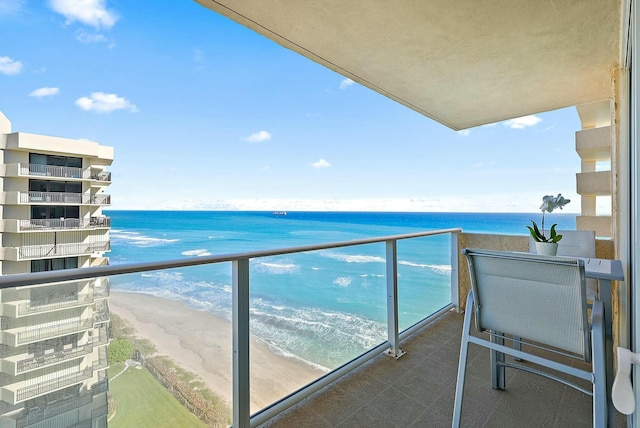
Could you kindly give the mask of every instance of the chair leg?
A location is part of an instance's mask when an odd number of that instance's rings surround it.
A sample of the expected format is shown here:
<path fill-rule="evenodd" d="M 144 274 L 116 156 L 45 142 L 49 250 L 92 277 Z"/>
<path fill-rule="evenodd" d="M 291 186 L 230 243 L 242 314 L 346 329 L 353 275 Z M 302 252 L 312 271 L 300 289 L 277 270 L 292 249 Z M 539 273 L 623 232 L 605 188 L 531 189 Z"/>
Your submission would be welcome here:
<path fill-rule="evenodd" d="M 591 332 L 593 384 L 593 424 L 594 428 L 603 428 L 607 427 L 608 421 L 608 411 L 606 389 L 605 337 L 603 324 L 604 316 L 604 309 L 601 301 L 594 300 L 592 310 L 592 325 Z"/>
<path fill-rule="evenodd" d="M 468 295 L 465 313 L 462 335 L 457 378 L 453 417 L 452 422 L 452 428 L 456 428 L 460 427 L 461 417 L 461 412 L 463 400 L 463 394 L 466 370 L 466 365 L 468 353 L 470 326 L 472 321 L 473 299 L 473 294 L 471 290 Z"/>
<path fill-rule="evenodd" d="M 502 364 L 505 360 L 504 353 L 498 352 L 490 349 L 491 378 L 492 380 L 492 389 L 505 390 L 505 368 Z M 493 335 L 491 337 L 491 342 L 501 345 L 504 345 L 504 339 Z M 498 333 L 497 331 L 492 333 Z"/>

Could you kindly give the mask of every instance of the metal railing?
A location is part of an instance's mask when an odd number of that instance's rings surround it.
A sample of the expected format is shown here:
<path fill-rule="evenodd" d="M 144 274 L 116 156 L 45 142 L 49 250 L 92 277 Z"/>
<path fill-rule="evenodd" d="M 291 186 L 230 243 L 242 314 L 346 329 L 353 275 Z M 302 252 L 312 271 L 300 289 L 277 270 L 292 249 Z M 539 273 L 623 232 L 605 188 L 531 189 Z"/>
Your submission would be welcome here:
<path fill-rule="evenodd" d="M 20 192 L 19 203 L 41 203 L 46 204 L 50 203 L 59 204 L 79 204 L 102 205 L 110 205 L 110 195 L 101 193 L 95 194 L 72 193 L 68 192 L 48 192 L 31 191 L 27 192 Z"/>
<path fill-rule="evenodd" d="M 92 217 L 88 220 L 84 219 L 69 218 L 57 219 L 41 219 L 19 220 L 19 228 L 21 231 L 34 230 L 52 230 L 75 229 L 84 229 L 100 227 L 110 227 L 110 218 L 105 216 L 103 217 Z"/>
<path fill-rule="evenodd" d="M 37 384 L 18 389 L 16 392 L 16 401 L 18 402 L 42 395 L 55 390 L 77 383 L 79 383 L 92 377 L 92 371 L 90 367 L 83 370 L 73 373 L 60 376 L 54 379 L 50 379 Z"/>
<path fill-rule="evenodd" d="M 36 301 L 32 301 L 27 303 L 17 304 L 17 315 L 20 316 L 61 309 L 62 308 L 91 304 L 94 300 L 94 295 L 91 293 L 80 293 L 76 295 L 66 298 L 61 298 L 57 301 L 46 303 L 39 303 Z"/>
<path fill-rule="evenodd" d="M 67 350 L 63 350 L 40 356 L 28 358 L 17 362 L 16 369 L 17 373 L 21 373 L 30 370 L 36 369 L 63 361 L 72 359 L 87 355 L 93 352 L 93 344 L 86 344 Z"/>
<path fill-rule="evenodd" d="M 91 319 L 80 320 L 76 319 L 74 320 L 62 321 L 56 324 L 31 328 L 16 332 L 16 336 L 18 345 L 22 345 L 36 341 L 44 340 L 55 337 L 78 332 L 91 328 L 93 324 Z M 8 332 L 10 334 L 11 327 Z"/>
<path fill-rule="evenodd" d="M 233 410 L 233 426 L 237 428 L 246 428 L 260 424 L 290 407 L 379 354 L 385 352 L 396 357 L 402 354 L 399 346 L 400 340 L 432 323 L 432 318 L 448 311 L 458 299 L 457 270 L 457 235 L 462 229 L 454 228 L 432 231 L 312 245 L 221 255 L 187 258 L 164 261 L 89 267 L 85 268 L 0 276 L 0 289 L 107 276 L 147 272 L 153 271 L 230 262 L 232 267 L 233 384 L 232 406 Z M 254 415 L 250 414 L 249 338 L 249 271 L 250 259 L 356 246 L 383 242 L 385 246 L 387 319 L 387 340 L 353 360 L 339 367 Z M 450 257 L 451 261 L 451 301 L 435 313 L 401 332 L 398 323 L 398 274 L 397 241 L 439 235 L 451 235 Z"/>
<path fill-rule="evenodd" d="M 24 163 L 20 163 L 19 166 L 20 175 L 43 176 L 62 178 L 82 179 L 86 176 L 82 168 L 48 165 Z"/>
<path fill-rule="evenodd" d="M 93 395 L 85 393 L 79 396 L 75 397 L 56 403 L 47 405 L 42 407 L 32 408 L 28 410 L 24 413 L 20 413 L 16 418 L 16 428 L 25 428 L 33 425 L 39 422 L 56 416 L 71 410 L 77 409 L 90 403 L 93 401 Z"/>
<path fill-rule="evenodd" d="M 59 256 L 66 256 L 90 254 L 96 252 L 110 251 L 110 241 L 102 241 L 104 242 L 81 243 L 49 244 L 26 246 L 18 247 L 18 256 L 20 260 L 25 260 L 37 258 L 43 258 Z"/>

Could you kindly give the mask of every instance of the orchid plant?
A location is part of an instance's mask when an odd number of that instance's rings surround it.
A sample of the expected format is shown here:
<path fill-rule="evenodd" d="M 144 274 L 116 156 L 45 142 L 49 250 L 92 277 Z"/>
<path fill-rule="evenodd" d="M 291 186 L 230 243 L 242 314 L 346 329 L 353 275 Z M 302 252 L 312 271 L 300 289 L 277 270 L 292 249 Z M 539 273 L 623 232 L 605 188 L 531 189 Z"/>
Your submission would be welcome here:
<path fill-rule="evenodd" d="M 552 225 L 549 231 L 549 237 L 546 237 L 545 232 L 545 212 L 551 213 L 555 208 L 563 209 L 563 206 L 569 203 L 570 199 L 565 199 L 560 193 L 557 196 L 549 195 L 544 196 L 542 205 L 540 207 L 542 214 L 541 228 L 539 228 L 535 221 L 532 220 L 533 227 L 529 226 L 526 226 L 529 230 L 532 237 L 536 242 L 540 242 L 557 243 L 562 239 L 562 235 L 557 234 L 556 229 L 557 224 Z"/>

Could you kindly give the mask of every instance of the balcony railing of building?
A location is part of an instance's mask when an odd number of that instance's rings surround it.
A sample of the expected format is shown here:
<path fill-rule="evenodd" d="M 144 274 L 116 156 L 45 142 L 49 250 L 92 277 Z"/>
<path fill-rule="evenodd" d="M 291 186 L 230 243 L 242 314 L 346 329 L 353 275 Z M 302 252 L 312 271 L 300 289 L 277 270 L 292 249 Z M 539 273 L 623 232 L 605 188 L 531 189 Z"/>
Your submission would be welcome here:
<path fill-rule="evenodd" d="M 108 328 L 105 326 L 101 326 L 98 330 L 98 331 L 97 335 L 93 336 L 93 342 L 92 342 L 95 347 L 100 346 L 107 345 L 109 342 L 109 337 Z"/>
<path fill-rule="evenodd" d="M 94 302 L 94 293 L 79 293 L 73 296 L 69 296 L 61 297 L 57 299 L 54 297 L 52 302 L 41 302 L 33 301 L 17 305 L 17 315 L 21 316 L 45 312 L 57 310 L 65 308 L 90 304 Z"/>
<path fill-rule="evenodd" d="M 111 172 L 102 169 L 90 168 L 83 169 L 83 168 L 49 165 L 25 163 L 19 163 L 17 169 L 20 176 L 48 177 L 59 178 L 92 180 L 102 182 L 111 182 Z"/>
<path fill-rule="evenodd" d="M 71 178 L 78 179 L 87 178 L 87 175 L 82 168 L 59 166 L 38 164 L 20 163 L 19 166 L 20 175 L 31 176 L 43 176 L 61 178 Z"/>
<path fill-rule="evenodd" d="M 374 357 L 384 352 L 394 357 L 398 357 L 403 354 L 399 346 L 400 340 L 430 324 L 433 318 L 450 310 L 458 302 L 457 249 L 459 228 L 441 230 L 296 247 L 213 256 L 207 256 L 165 261 L 103 266 L 25 274 L 8 275 L 0 277 L 0 289 L 11 287 L 110 276 L 225 263 L 231 263 L 232 285 L 231 313 L 233 334 L 232 385 L 233 427 L 246 428 L 262 423 L 290 407 Z M 385 278 L 384 297 L 386 301 L 386 339 L 356 358 L 341 365 L 302 388 L 290 394 L 255 414 L 251 417 L 250 402 L 251 387 L 250 383 L 249 358 L 250 337 L 249 324 L 250 289 L 249 268 L 251 259 L 358 246 L 369 244 L 384 244 Z M 438 236 L 448 237 L 450 242 L 444 250 L 450 259 L 451 272 L 450 279 L 450 296 L 446 298 L 447 302 L 432 314 L 424 314 L 425 318 L 402 331 L 399 325 L 398 292 L 398 267 L 397 244 L 401 241 Z"/>
<path fill-rule="evenodd" d="M 102 170 L 97 172 L 92 172 L 90 176 L 91 179 L 102 182 L 111 182 L 111 172 Z"/>
<path fill-rule="evenodd" d="M 71 320 L 64 320 L 51 325 L 42 325 L 34 327 L 22 328 L 18 328 L 15 330 L 23 330 L 15 332 L 18 345 L 21 345 L 65 335 L 90 329 L 93 325 L 91 319 L 75 319 Z M 12 334 L 11 328 L 10 328 L 4 332 L 7 333 Z"/>
<path fill-rule="evenodd" d="M 92 372 L 91 368 L 86 368 L 70 374 L 62 374 L 56 378 L 37 383 L 37 384 L 21 388 L 16 391 L 16 402 L 20 402 L 38 396 L 75 384 L 80 383 L 92 377 Z"/>
<path fill-rule="evenodd" d="M 100 380 L 92 385 L 90 389 L 93 396 L 97 395 L 104 392 L 108 391 L 108 386 L 109 384 L 107 376 L 103 374 L 98 376 L 102 378 Z"/>
<path fill-rule="evenodd" d="M 104 252 L 110 250 L 110 241 L 102 241 L 104 242 L 80 243 L 49 244 L 26 246 L 18 247 L 18 255 L 19 259 L 23 260 L 45 258 L 60 256 L 85 255 L 97 252 Z"/>
<path fill-rule="evenodd" d="M 17 373 L 20 373 L 43 367 L 65 361 L 81 357 L 89 354 L 93 352 L 93 343 L 82 345 L 73 348 L 60 350 L 49 354 L 37 356 L 32 356 L 26 359 L 17 362 Z"/>
<path fill-rule="evenodd" d="M 47 419 L 51 418 L 71 410 L 76 410 L 79 408 L 89 404 L 93 401 L 93 395 L 85 393 L 79 396 L 73 396 L 70 398 L 42 406 L 38 406 L 27 409 L 19 414 L 15 419 L 16 423 L 15 424 L 16 428 L 27 428 Z"/>
<path fill-rule="evenodd" d="M 63 218 L 59 219 L 41 219 L 19 220 L 19 228 L 21 231 L 40 230 L 52 230 L 85 229 L 104 227 L 110 227 L 110 218 L 105 216 L 101 216 L 99 217 L 91 217 L 89 220 L 83 219 Z"/>
<path fill-rule="evenodd" d="M 20 192 L 19 203 L 42 204 L 73 204 L 96 205 L 110 205 L 110 195 L 101 193 L 94 194 L 86 193 L 52 192 L 28 191 L 30 192 Z"/>

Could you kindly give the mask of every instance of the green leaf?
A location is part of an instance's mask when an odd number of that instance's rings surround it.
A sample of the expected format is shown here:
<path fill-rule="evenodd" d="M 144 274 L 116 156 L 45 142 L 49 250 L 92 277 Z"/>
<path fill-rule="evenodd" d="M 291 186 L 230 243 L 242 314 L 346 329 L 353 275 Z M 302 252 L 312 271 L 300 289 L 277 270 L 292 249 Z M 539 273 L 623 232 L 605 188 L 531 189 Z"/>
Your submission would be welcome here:
<path fill-rule="evenodd" d="M 529 230 L 532 237 L 536 242 L 546 242 L 547 240 L 545 236 L 541 233 L 535 221 L 531 221 L 534 227 L 526 226 Z"/>

